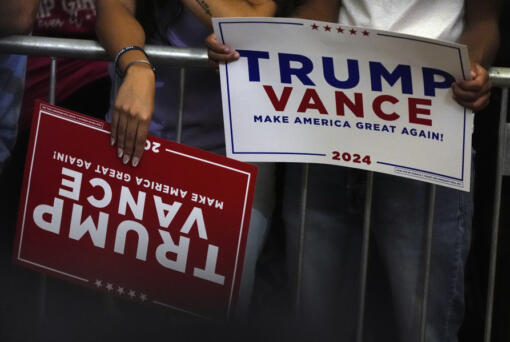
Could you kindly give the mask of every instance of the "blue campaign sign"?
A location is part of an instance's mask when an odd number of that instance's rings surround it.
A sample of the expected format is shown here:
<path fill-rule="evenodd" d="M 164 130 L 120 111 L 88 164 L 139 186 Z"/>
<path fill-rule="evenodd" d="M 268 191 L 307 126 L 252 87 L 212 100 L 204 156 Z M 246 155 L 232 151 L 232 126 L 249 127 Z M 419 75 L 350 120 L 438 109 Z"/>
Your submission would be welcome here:
<path fill-rule="evenodd" d="M 237 50 L 241 56 L 238 61 L 220 66 L 227 151 L 229 157 L 245 161 L 298 162 L 321 163 L 372 170 L 424 181 L 468 191 L 470 187 L 471 141 L 473 114 L 456 103 L 452 97 L 451 85 L 454 81 L 470 77 L 467 49 L 463 45 L 396 33 L 308 20 L 276 18 L 215 18 L 214 27 L 217 39 Z"/>

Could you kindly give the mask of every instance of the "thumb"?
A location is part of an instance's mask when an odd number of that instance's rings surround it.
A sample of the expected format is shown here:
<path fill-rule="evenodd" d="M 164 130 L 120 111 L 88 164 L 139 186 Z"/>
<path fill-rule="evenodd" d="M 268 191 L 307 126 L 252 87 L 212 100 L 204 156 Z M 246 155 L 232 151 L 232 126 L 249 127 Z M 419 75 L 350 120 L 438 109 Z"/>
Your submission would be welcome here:
<path fill-rule="evenodd" d="M 472 78 L 474 79 L 480 74 L 480 70 L 481 68 L 480 64 L 476 63 L 477 62 L 472 62 L 471 66 L 471 70 L 470 73 Z"/>

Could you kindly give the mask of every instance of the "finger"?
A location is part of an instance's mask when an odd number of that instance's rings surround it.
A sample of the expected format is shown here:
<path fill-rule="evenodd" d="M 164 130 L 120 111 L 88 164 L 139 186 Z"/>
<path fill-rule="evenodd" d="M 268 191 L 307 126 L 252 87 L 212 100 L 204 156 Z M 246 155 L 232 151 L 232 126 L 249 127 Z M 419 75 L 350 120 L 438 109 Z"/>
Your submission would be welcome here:
<path fill-rule="evenodd" d="M 132 165 L 133 167 L 137 167 L 141 159 L 145 146 L 148 133 L 149 124 L 145 122 L 140 122 L 138 126 L 135 143 L 133 156 L 132 161 Z"/>
<path fill-rule="evenodd" d="M 122 157 L 124 153 L 124 147 L 126 131 L 127 123 L 127 115 L 125 112 L 121 112 L 119 116 L 119 119 L 117 133 L 117 154 L 119 158 L 123 158 Z"/>
<path fill-rule="evenodd" d="M 228 45 L 218 42 L 214 34 L 211 34 L 206 38 L 205 43 L 209 50 L 210 49 L 216 51 L 214 52 L 223 53 L 228 53 L 232 52 L 232 50 Z"/>
<path fill-rule="evenodd" d="M 488 96 L 483 97 L 476 101 L 473 105 L 473 111 L 477 112 L 483 110 L 490 102 L 490 94 L 486 95 Z"/>
<path fill-rule="evenodd" d="M 471 102 L 475 101 L 481 96 L 489 92 L 490 92 L 491 86 L 490 82 L 486 82 L 482 87 L 477 89 L 473 91 L 469 91 L 462 88 L 459 85 L 455 84 L 452 85 L 452 90 L 454 94 L 454 96 L 461 99 L 465 101 Z"/>
<path fill-rule="evenodd" d="M 220 62 L 226 62 L 226 63 L 238 60 L 240 57 L 239 53 L 237 51 L 233 51 L 228 54 L 220 53 L 215 52 L 211 50 L 208 50 L 208 55 L 209 59 L 217 63 Z"/>
<path fill-rule="evenodd" d="M 486 83 L 490 82 L 488 73 L 487 73 L 486 69 L 478 65 L 474 65 L 475 70 L 472 70 L 471 74 L 474 78 L 471 80 L 465 80 L 456 82 L 462 89 L 470 91 L 475 91 L 479 88 L 483 87 Z"/>
<path fill-rule="evenodd" d="M 483 87 L 483 86 L 487 81 L 488 80 L 483 81 L 482 78 L 478 77 L 472 80 L 465 80 L 454 83 L 455 84 L 459 86 L 459 88 L 460 88 L 466 91 L 477 91 Z"/>
<path fill-rule="evenodd" d="M 206 45 L 213 43 L 216 41 L 217 41 L 216 38 L 215 33 L 212 33 L 208 35 L 205 40 Z"/>
<path fill-rule="evenodd" d="M 111 129 L 110 144 L 111 146 L 115 145 L 115 144 L 117 140 L 117 132 L 118 128 L 119 116 L 120 115 L 117 109 L 115 107 L 112 113 Z"/>
<path fill-rule="evenodd" d="M 487 69 L 486 69 L 482 66 L 479 64 L 474 64 L 473 67 L 475 75 L 473 78 L 481 78 L 484 82 L 488 80 L 489 79 L 489 75 Z"/>
<path fill-rule="evenodd" d="M 458 98 L 454 98 L 459 104 L 476 112 L 477 112 L 483 109 L 488 105 L 490 98 L 490 93 L 488 93 L 478 98 L 474 101 L 466 101 L 462 99 Z"/>
<path fill-rule="evenodd" d="M 227 54 L 232 52 L 233 51 L 229 46 L 215 41 L 216 42 L 210 42 L 206 44 L 209 50 L 211 50 L 218 53 L 222 53 Z"/>
<path fill-rule="evenodd" d="M 123 164 L 127 164 L 130 160 L 134 152 L 134 148 L 135 138 L 139 121 L 137 120 L 136 116 L 132 115 L 128 118 L 127 122 L 125 139 L 124 146 Z"/>
<path fill-rule="evenodd" d="M 481 97 L 472 103 L 470 109 L 471 109 L 475 112 L 478 112 L 482 110 L 489 104 L 490 100 L 490 93 Z"/>

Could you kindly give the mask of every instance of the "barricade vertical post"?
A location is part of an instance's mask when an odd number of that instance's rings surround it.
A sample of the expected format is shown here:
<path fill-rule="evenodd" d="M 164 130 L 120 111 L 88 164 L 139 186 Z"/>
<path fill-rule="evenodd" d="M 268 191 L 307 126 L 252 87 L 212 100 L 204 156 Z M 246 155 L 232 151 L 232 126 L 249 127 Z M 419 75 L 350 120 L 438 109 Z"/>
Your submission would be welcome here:
<path fill-rule="evenodd" d="M 57 68 L 57 59 L 54 57 L 50 57 L 50 68 L 49 89 L 49 93 L 48 100 L 50 104 L 54 105 L 56 101 L 56 90 Z M 46 307 L 47 279 L 46 275 L 40 275 L 39 298 L 39 321 L 42 325 L 45 315 Z"/>
<path fill-rule="evenodd" d="M 429 291 L 430 275 L 431 264 L 432 246 L 432 242 L 434 218 L 435 205 L 436 191 L 436 185 L 432 184 L 429 184 L 429 200 L 428 209 L 427 226 L 425 239 L 425 250 L 424 261 L 425 265 L 424 269 L 423 292 L 423 296 L 421 309 L 420 334 L 420 342 L 425 342 L 426 340 L 427 315 Z"/>
<path fill-rule="evenodd" d="M 503 88 L 500 109 L 499 131 L 498 136 L 497 158 L 494 201 L 490 256 L 488 283 L 486 313 L 484 337 L 484 342 L 490 342 L 492 329 L 492 319 L 494 296 L 498 242 L 500 210 L 501 202 L 502 182 L 505 152 L 506 132 L 506 113 L 508 106 L 508 88 Z"/>
<path fill-rule="evenodd" d="M 302 185 L 301 199 L 300 206 L 300 219 L 298 247 L 298 263 L 297 267 L 296 280 L 296 287 L 295 302 L 296 316 L 299 316 L 300 313 L 301 299 L 302 279 L 303 275 L 304 251 L 305 238 L 306 228 L 306 212 L 307 204 L 308 188 L 309 168 L 309 164 L 303 164 Z"/>
<path fill-rule="evenodd" d="M 184 110 L 184 95 L 185 89 L 186 73 L 186 69 L 183 67 L 180 68 L 179 87 L 178 113 L 176 132 L 176 142 L 181 143 L 182 141 L 182 130 Z"/>
<path fill-rule="evenodd" d="M 357 335 L 356 342 L 362 342 L 363 338 L 364 318 L 365 305 L 368 262 L 370 235 L 370 228 L 372 204 L 373 180 L 374 176 L 373 172 L 369 171 L 366 176 L 366 183 L 365 204 L 364 211 L 363 232 L 361 252 L 360 288 L 359 299 L 359 304 L 357 326 Z"/>
<path fill-rule="evenodd" d="M 55 104 L 56 92 L 56 88 L 57 68 L 57 60 L 55 57 L 51 57 L 50 72 L 49 96 L 49 100 L 50 104 L 54 105 Z"/>

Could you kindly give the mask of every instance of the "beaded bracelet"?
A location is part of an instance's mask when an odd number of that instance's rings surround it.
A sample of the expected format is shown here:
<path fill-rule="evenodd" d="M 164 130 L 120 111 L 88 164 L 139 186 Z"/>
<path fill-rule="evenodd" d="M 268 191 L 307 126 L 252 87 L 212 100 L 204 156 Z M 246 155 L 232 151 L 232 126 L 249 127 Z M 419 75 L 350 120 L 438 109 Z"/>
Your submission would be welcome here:
<path fill-rule="evenodd" d="M 120 69 L 118 65 L 119 60 L 122 55 L 127 52 L 133 50 L 137 50 L 142 52 L 146 57 L 149 61 L 149 63 L 154 71 L 155 69 L 151 62 L 147 54 L 144 49 L 138 46 L 128 46 L 123 48 L 119 51 L 115 57 L 114 61 L 114 65 L 116 72 L 120 77 L 124 77 L 125 72 L 123 73 Z"/>

